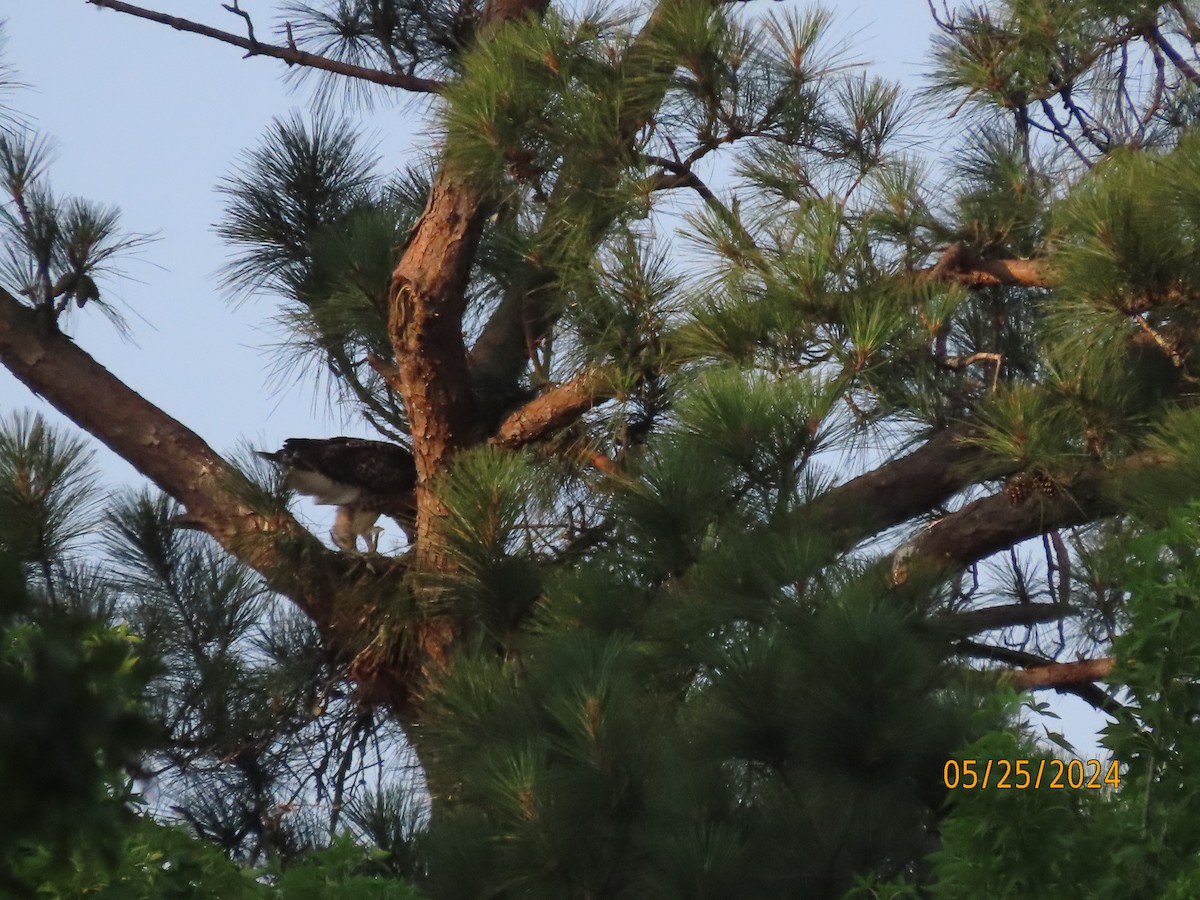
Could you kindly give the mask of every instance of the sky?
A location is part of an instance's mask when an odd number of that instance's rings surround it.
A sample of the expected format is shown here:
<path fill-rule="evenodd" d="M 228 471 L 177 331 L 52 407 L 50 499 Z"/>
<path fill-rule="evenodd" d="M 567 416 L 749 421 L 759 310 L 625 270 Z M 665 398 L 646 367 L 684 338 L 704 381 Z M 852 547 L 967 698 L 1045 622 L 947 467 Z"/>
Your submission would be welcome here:
<path fill-rule="evenodd" d="M 58 144 L 49 179 L 57 193 L 120 206 L 124 229 L 157 238 L 121 267 L 123 277 L 100 284 L 106 298 L 115 300 L 132 326 L 132 340 L 123 338 L 105 318 L 87 309 L 65 326 L 80 345 L 142 395 L 190 427 L 220 452 L 246 442 L 276 450 L 287 436 L 373 435 L 359 420 L 341 420 L 312 379 L 279 376 L 272 348 L 280 339 L 269 297 L 233 306 L 219 287 L 220 271 L 229 254 L 212 227 L 223 215 L 217 183 L 232 172 L 240 154 L 256 145 L 272 118 L 309 108 L 310 91 L 285 81 L 286 65 L 270 58 L 244 59 L 240 49 L 74 0 L 0 0 L 0 19 L 6 20 L 4 58 L 26 86 L 8 101 Z M 932 26 L 925 0 L 877 0 L 839 9 L 834 22 L 856 61 L 870 62 L 872 72 L 916 86 Z M 383 103 L 369 114 L 348 110 L 377 142 L 383 170 L 399 166 L 426 144 L 428 99 L 399 92 L 396 103 Z M 243 21 L 222 9 L 221 0 L 145 0 L 142 5 L 241 34 Z M 0 367 L 0 415 L 18 409 L 35 408 L 53 421 L 64 421 Z M 140 475 L 102 446 L 97 456 L 107 480 L 140 485 Z M 243 0 L 242 8 L 258 18 L 257 35 L 265 39 L 275 2 Z M 309 506 L 314 522 L 328 519 Z"/>
<path fill-rule="evenodd" d="M 269 299 L 232 305 L 219 287 L 220 271 L 229 254 L 212 229 L 223 213 L 216 184 L 233 170 L 240 153 L 255 146 L 272 118 L 308 107 L 309 93 L 284 82 L 285 65 L 269 58 L 243 59 L 239 49 L 73 0 L 0 0 L 0 18 L 6 20 L 5 60 L 27 86 L 9 100 L 40 132 L 55 137 L 58 149 L 49 176 L 56 192 L 121 207 L 124 229 L 157 237 L 123 266 L 123 277 L 100 286 L 126 312 L 133 339 L 122 338 L 102 315 L 76 315 L 66 328 L 79 344 L 142 395 L 190 427 L 220 452 L 245 442 L 274 450 L 289 436 L 371 435 L 358 421 L 341 421 L 310 379 L 277 377 L 272 346 L 280 340 Z M 918 89 L 933 26 L 926 0 L 869 0 L 856 5 L 836 5 L 835 24 L 853 59 L 869 64 L 869 71 Z M 398 167 L 430 141 L 426 129 L 427 100 L 402 94 L 394 104 L 382 103 L 367 116 L 351 110 L 377 142 L 383 168 Z M 143 0 L 143 5 L 242 34 L 241 20 L 222 10 L 220 0 Z M 1094 746 L 1096 718 L 1084 704 L 1055 699 L 1068 733 L 1086 757 Z M 0 415 L 31 408 L 62 424 L 64 420 L 0 367 Z M 98 460 L 107 484 L 142 485 L 142 478 L 118 457 L 99 447 Z M 258 36 L 266 38 L 271 1 L 243 0 L 241 8 L 259 17 Z M 299 510 L 318 529 L 330 517 L 308 505 Z"/>

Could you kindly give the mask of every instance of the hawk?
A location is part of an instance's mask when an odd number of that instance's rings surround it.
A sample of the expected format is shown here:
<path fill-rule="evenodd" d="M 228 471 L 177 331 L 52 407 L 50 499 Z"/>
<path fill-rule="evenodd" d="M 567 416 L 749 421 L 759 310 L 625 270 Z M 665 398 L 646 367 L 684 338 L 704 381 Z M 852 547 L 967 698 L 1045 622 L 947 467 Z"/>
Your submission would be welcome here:
<path fill-rule="evenodd" d="M 336 546 L 344 552 L 357 552 L 358 538 L 363 537 L 369 552 L 375 552 L 382 529 L 374 524 L 382 513 L 399 523 L 411 545 L 415 535 L 415 500 L 416 472 L 413 456 L 407 448 L 394 443 L 340 436 L 329 438 L 288 438 L 277 452 L 258 451 L 258 455 L 280 466 L 286 485 L 299 493 L 312 497 L 318 505 L 334 505 L 338 508 L 331 536 Z"/>

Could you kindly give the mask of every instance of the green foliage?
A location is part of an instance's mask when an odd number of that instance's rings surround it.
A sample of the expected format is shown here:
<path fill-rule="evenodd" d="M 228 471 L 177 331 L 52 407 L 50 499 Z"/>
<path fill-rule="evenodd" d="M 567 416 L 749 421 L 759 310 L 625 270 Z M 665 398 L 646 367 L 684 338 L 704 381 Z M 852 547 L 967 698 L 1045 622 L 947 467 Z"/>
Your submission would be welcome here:
<path fill-rule="evenodd" d="M 1071 80 L 1094 60 L 1106 29 L 1094 4 L 1081 0 L 1059 4 L 1049 0 L 1013 0 L 992 6 L 974 5 L 963 11 L 958 33 L 935 38 L 933 83 L 938 89 L 964 92 L 975 104 L 1010 108 L 1053 94 L 1054 79 Z M 1120 14 L 1113 10 L 1109 14 L 1115 18 Z"/>
<path fill-rule="evenodd" d="M 563 332 L 573 346 L 569 355 L 581 365 L 610 365 L 627 374 L 630 383 L 635 383 L 643 374 L 674 366 L 673 332 L 680 304 L 681 281 L 669 256 L 628 232 L 616 234 L 608 246 L 602 249 L 593 267 L 564 285 L 568 292 L 562 304 Z"/>
<path fill-rule="evenodd" d="M 27 741 L 23 754 L 82 754 L 87 764 L 35 789 L 71 795 L 44 815 L 22 793 L 17 875 L 49 896 L 416 897 L 413 883 L 437 897 L 887 897 L 1190 896 L 1197 884 L 1193 727 L 1197 672 L 1195 523 L 1154 509 L 1191 493 L 1200 452 L 1193 354 L 1200 341 L 1200 141 L 1178 127 L 1198 117 L 1194 73 L 1170 54 L 1175 41 L 1200 42 L 1186 4 L 1018 0 L 938 11 L 931 94 L 970 114 L 940 186 L 911 151 L 903 95 L 827 49 L 828 14 L 767 13 L 699 0 L 665 0 L 644 13 L 553 9 L 475 30 L 480 3 L 323 0 L 285 4 L 289 36 L 330 57 L 406 75 L 442 77 L 435 114 L 442 155 L 388 181 L 350 123 L 327 114 L 278 120 L 221 186 L 228 208 L 218 231 L 234 247 L 227 288 L 282 297 L 283 361 L 314 363 L 379 432 L 421 449 L 409 412 L 382 373 L 394 357 L 393 268 L 432 188 L 482 200 L 465 234 L 481 242 L 469 269 L 445 274 L 470 286 L 436 315 L 464 314 L 464 343 L 441 346 L 468 374 L 478 418 L 455 424 L 452 460 L 420 486 L 437 519 L 406 560 L 343 557 L 331 570 L 342 589 L 320 631 L 202 536 L 177 528 L 179 508 L 147 493 L 111 500 L 98 517 L 82 449 L 26 417 L 0 427 L 0 542 L 18 555 L 36 614 L 22 612 L 3 634 L 0 697 L 29 721 L 88 703 L 61 747 Z M 1107 735 L 1124 766 L 1120 791 L 946 789 L 944 764 L 1053 757 L 1011 721 L 1021 712 L 963 675 L 965 657 L 1029 664 L 1043 634 L 1014 627 L 948 645 L 946 630 L 1013 597 L 1019 622 L 1039 592 L 1084 621 L 1077 647 L 1116 654 L 1132 704 Z M 130 246 L 111 211 L 54 198 L 44 184 L 45 143 L 0 135 L 7 282 L 55 321 L 69 303 L 101 302 L 93 276 Z M 1142 508 L 1143 519 L 1046 535 L 1045 588 L 1031 587 L 1029 552 L 1015 544 L 1003 573 L 984 563 L 947 581 L 890 578 L 924 533 L 1013 528 L 1011 541 L 1049 526 L 1015 502 L 982 527 L 971 504 L 997 470 L 1044 477 L 1060 502 L 1081 471 L 1078 520 Z M 873 532 L 879 509 L 841 509 L 831 487 L 949 424 L 969 434 L 971 484 L 924 470 L 936 490 Z M 574 379 L 604 386 L 567 428 L 519 453 L 488 446 L 489 429 L 523 403 Z M 122 784 L 137 756 L 186 832 L 124 815 Z M 411 679 L 409 705 L 389 712 L 360 703 L 349 674 Z M 162 731 L 153 746 L 105 742 L 139 695 Z M 284 511 L 279 483 L 235 492 L 257 512 Z M 76 558 L 98 525 L 104 569 Z M 131 638 L 162 670 L 131 666 Z M 1152 464 L 1166 476 L 1123 478 Z M 42 757 L 17 754 L 21 774 Z"/>
<path fill-rule="evenodd" d="M 487 447 L 460 454 L 452 471 L 436 487 L 449 515 L 446 552 L 455 563 L 447 585 L 453 593 L 454 603 L 473 610 L 472 619 L 494 637 L 504 636 L 531 607 L 541 590 L 541 576 L 535 558 L 536 549 L 553 539 L 542 519 L 548 518 L 552 491 L 544 472 L 539 472 L 525 454 L 514 454 Z"/>
<path fill-rule="evenodd" d="M 941 828 L 942 848 L 934 857 L 935 897 L 973 897 L 1050 898 L 1073 892 L 1095 898 L 1188 897 L 1197 884 L 1195 862 L 1200 811 L 1194 792 L 1186 788 L 1200 764 L 1200 745 L 1195 736 L 1194 717 L 1200 701 L 1196 686 L 1200 667 L 1200 622 L 1194 614 L 1200 593 L 1200 528 L 1196 506 L 1172 514 L 1166 527 L 1145 533 L 1134 542 L 1124 577 L 1130 597 L 1128 627 L 1113 643 L 1117 666 L 1112 681 L 1126 686 L 1131 703 L 1105 731 L 1104 743 L 1120 766 L 1120 789 L 1088 790 L 1031 790 L 955 790 L 951 812 Z M 962 752 L 982 770 L 988 760 L 1030 759 L 1031 772 L 1048 755 L 1014 732 L 992 734 Z"/>
<path fill-rule="evenodd" d="M 28 413 L 10 415 L 0 423 L 0 544 L 22 562 L 47 564 L 64 553 L 94 526 L 96 515 L 96 491 L 93 452 L 82 439 L 63 435 L 48 428 L 43 420 Z"/>
<path fill-rule="evenodd" d="M 125 830 L 119 857 L 111 868 L 94 867 L 78 850 L 65 861 L 53 860 L 40 853 L 21 861 L 19 873 L 38 886 L 38 896 L 62 900 L 85 896 L 105 900 L 159 900 L 166 897 L 193 900 L 406 900 L 419 900 L 420 894 L 412 887 L 380 874 L 373 856 L 348 839 L 340 839 L 327 848 L 312 854 L 302 863 L 285 869 L 245 870 L 229 860 L 218 848 L 177 828 L 157 824 L 143 816 Z"/>
<path fill-rule="evenodd" d="M 27 866 L 62 867 L 73 852 L 89 866 L 103 868 L 114 864 L 129 816 L 126 807 L 130 776 L 160 734 L 143 708 L 147 682 L 158 670 L 128 626 L 107 619 L 112 609 L 111 589 L 99 572 L 78 561 L 81 541 L 96 524 L 98 514 L 92 454 L 80 440 L 66 437 L 30 414 L 15 414 L 0 423 L 0 792 L 5 798 L 0 823 L 0 877 L 4 891 L 30 897 L 37 882 L 23 876 Z"/>
<path fill-rule="evenodd" d="M 544 579 L 533 631 L 511 635 L 501 657 L 488 642 L 474 642 L 442 680 L 423 727 L 423 764 L 442 801 L 423 843 L 433 895 L 464 898 L 504 883 L 522 896 L 561 896 L 578 890 L 614 896 L 840 896 L 857 872 L 920 855 L 944 793 L 937 782 L 941 764 L 973 729 L 969 718 L 978 701 L 943 668 L 942 651 L 886 593 L 879 571 L 856 574 L 789 510 L 800 460 L 817 446 L 818 427 L 837 391 L 815 380 L 750 378 L 720 370 L 697 382 L 677 406 L 678 425 L 648 445 L 638 475 L 615 488 L 611 500 L 620 528 L 580 566 Z M 447 504 L 455 519 L 512 468 L 506 457 L 470 454 L 453 477 L 475 474 Z M 491 490 L 497 516 L 519 496 Z M 481 586 L 505 582 L 476 567 Z"/>
<path fill-rule="evenodd" d="M 1077 422 L 1071 421 L 1073 410 L 1042 391 L 1028 385 L 1016 385 L 998 391 L 987 399 L 981 409 L 982 429 L 970 441 L 986 448 L 996 459 L 1014 463 L 1023 468 L 1036 466 L 1046 471 L 1060 468 L 1079 456 L 1079 449 L 1070 445 L 1080 432 Z"/>
<path fill-rule="evenodd" d="M 37 608 L 26 593 L 21 570 L 14 557 L 5 551 L 0 559 L 0 790 L 5 799 L 0 817 L 0 887 L 30 897 L 35 883 L 23 875 L 39 859 L 52 868 L 61 867 L 75 847 L 93 866 L 109 864 L 115 859 L 128 813 L 124 810 L 126 770 L 134 766 L 156 733 L 139 708 L 148 668 L 136 654 L 136 642 L 125 628 L 109 628 L 73 613 Z"/>
<path fill-rule="evenodd" d="M 706 375 L 678 404 L 677 411 L 687 442 L 697 450 L 733 466 L 764 510 L 785 509 L 795 495 L 799 472 L 806 461 L 831 437 L 825 424 L 841 393 L 841 386 L 810 377 L 788 378 L 747 377 L 735 370 L 717 370 Z"/>
<path fill-rule="evenodd" d="M 14 865 L 27 888 L 71 897 L 106 884 L 114 897 L 131 895 L 118 885 L 127 877 L 154 897 L 162 877 L 185 888 L 195 876 L 182 859 L 171 873 L 141 851 L 130 807 L 130 778 L 154 770 L 153 790 L 169 792 L 172 802 L 149 811 L 180 817 L 219 849 L 203 851 L 214 858 L 289 861 L 337 834 L 343 794 L 357 794 L 365 767 L 404 755 L 395 731 L 348 702 L 344 671 L 324 652 L 310 623 L 266 593 L 257 575 L 219 551 L 206 536 L 174 527 L 180 508 L 144 492 L 100 501 L 89 450 L 36 417 L 24 413 L 0 422 L 0 549 L 14 562 L 4 596 L 0 663 L 4 812 L 0 856 Z M 418 825 L 394 826 L 388 846 L 393 860 L 403 859 Z M 313 755 L 324 756 L 331 775 L 313 782 Z M 324 802 L 296 805 L 294 799 L 308 789 Z M 376 741 L 373 756 L 362 743 L 368 729 Z M 232 863 L 224 863 L 236 884 L 244 880 Z M 215 873 L 213 896 L 226 896 Z M 375 783 L 380 790 L 397 789 L 386 779 Z M 412 875 L 417 867 L 410 861 L 399 874 Z"/>
<path fill-rule="evenodd" d="M 658 592 L 650 642 L 623 637 L 632 621 L 611 620 L 618 633 L 606 637 L 592 603 L 578 603 L 578 590 L 615 598 L 612 581 L 597 589 L 599 570 L 554 586 L 545 601 L 549 612 L 564 602 L 596 624 L 581 631 L 561 612 L 523 650 L 519 667 L 484 653 L 461 659 L 443 686 L 428 724 L 426 761 L 433 781 L 455 800 L 443 804 L 427 838 L 432 892 L 437 896 L 473 896 L 490 884 L 508 883 L 523 896 L 562 896 L 578 889 L 618 896 L 840 896 L 852 872 L 874 860 L 917 853 L 941 791 L 932 777 L 967 725 L 963 706 L 954 693 L 931 694 L 929 687 L 940 678 L 937 654 L 896 612 L 875 603 L 865 582 L 813 615 L 801 614 L 781 598 L 763 626 L 728 620 L 723 634 L 712 631 L 713 619 L 736 604 L 728 603 L 702 617 L 686 614 L 693 604 L 721 599 L 697 584 Z"/>
<path fill-rule="evenodd" d="M 1109 155 L 1093 177 L 1083 180 L 1060 205 L 1057 214 L 1066 233 L 1057 257 L 1062 276 L 1062 288 L 1067 294 L 1089 298 L 1094 303 L 1124 310 L 1145 308 L 1177 291 L 1191 291 L 1198 274 L 1193 251 L 1196 220 L 1188 217 L 1197 183 L 1200 148 L 1193 139 L 1185 142 L 1168 157 L 1129 151 Z"/>
<path fill-rule="evenodd" d="M 956 184 L 960 185 L 955 201 L 956 235 L 985 255 L 1012 256 L 1028 256 L 1043 243 L 1046 208 L 1053 180 L 1026 162 L 1022 147 L 1012 134 L 995 128 L 984 128 L 973 135 L 961 158 L 955 161 Z"/>
<path fill-rule="evenodd" d="M 465 59 L 463 77 L 452 85 L 446 94 L 445 121 L 448 157 L 490 189 L 510 178 L 518 185 L 534 186 L 563 159 L 607 169 L 628 160 L 628 153 L 613 126 L 617 116 L 618 80 L 605 55 L 605 45 L 617 23 L 585 16 L 573 23 L 551 12 L 542 22 L 514 23 L 478 46 Z"/>
<path fill-rule="evenodd" d="M 359 146 L 359 136 L 347 120 L 323 116 L 316 119 L 310 130 L 297 114 L 288 119 L 275 119 L 261 147 L 245 155 L 241 173 L 227 178 L 219 189 L 230 198 L 225 219 L 218 227 L 218 233 L 228 242 L 245 248 L 231 263 L 224 280 L 229 288 L 246 292 L 267 288 L 294 289 L 306 280 L 310 243 L 319 230 L 340 222 L 351 209 L 363 203 L 374 180 L 372 169 L 377 161 Z"/>
<path fill-rule="evenodd" d="M 113 262 L 150 242 L 148 236 L 122 233 L 119 226 L 119 212 L 115 206 L 104 206 L 79 198 L 58 198 L 47 185 L 45 174 L 51 155 L 52 143 L 22 129 L 0 131 L 0 188 L 8 201 L 0 209 L 0 239 L 4 245 L 0 263 L 0 278 L 52 321 L 60 319 L 73 303 L 80 308 L 90 301 L 123 331 L 125 327 L 120 311 L 99 291 L 98 282 L 113 271 Z"/>
<path fill-rule="evenodd" d="M 404 429 L 405 415 L 378 374 L 360 365 L 364 354 L 391 355 L 387 332 L 387 292 L 396 248 L 403 245 L 423 203 L 422 180 L 411 172 L 408 179 L 385 184 L 375 171 L 378 162 L 349 122 L 322 112 L 309 126 L 298 115 L 274 121 L 261 146 L 245 155 L 237 173 L 227 177 L 218 188 L 228 199 L 225 217 L 217 226 L 222 239 L 238 248 L 223 279 L 227 289 L 242 299 L 258 293 L 282 293 L 289 301 L 278 318 L 293 337 L 284 349 L 279 370 L 282 377 L 302 366 L 329 378 L 336 398 L 357 405 L 367 419 L 385 432 Z"/>

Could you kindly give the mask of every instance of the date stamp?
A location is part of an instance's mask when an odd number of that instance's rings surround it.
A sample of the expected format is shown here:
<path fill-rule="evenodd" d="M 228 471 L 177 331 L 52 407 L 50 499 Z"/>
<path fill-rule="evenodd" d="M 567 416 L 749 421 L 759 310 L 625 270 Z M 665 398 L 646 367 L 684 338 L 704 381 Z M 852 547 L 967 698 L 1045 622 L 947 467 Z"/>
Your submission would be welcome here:
<path fill-rule="evenodd" d="M 943 770 L 943 782 L 946 788 L 967 790 L 980 789 L 1018 790 L 1047 788 L 1052 789 L 1089 789 L 1120 788 L 1120 766 L 1116 760 L 1105 762 L 1095 759 L 1066 761 L 1055 758 L 1048 759 L 986 760 L 968 759 L 947 761 Z"/>

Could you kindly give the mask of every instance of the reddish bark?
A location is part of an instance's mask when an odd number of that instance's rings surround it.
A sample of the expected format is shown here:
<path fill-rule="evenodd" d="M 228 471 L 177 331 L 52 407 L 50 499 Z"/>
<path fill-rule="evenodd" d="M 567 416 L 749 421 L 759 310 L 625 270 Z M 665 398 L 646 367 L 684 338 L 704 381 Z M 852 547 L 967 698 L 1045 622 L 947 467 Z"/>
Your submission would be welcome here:
<path fill-rule="evenodd" d="M 1046 261 L 1037 259 L 978 259 L 965 244 L 957 243 L 947 249 L 932 267 L 918 271 L 918 277 L 930 279 L 945 279 L 973 288 L 996 286 L 1009 286 L 1039 288 L 1053 287 L 1053 279 Z"/>
<path fill-rule="evenodd" d="M 393 275 L 390 297 L 389 326 L 397 370 L 393 383 L 402 396 L 412 424 L 413 451 L 419 477 L 423 482 L 438 473 L 456 450 L 475 440 L 475 413 L 461 329 L 470 270 L 478 244 L 485 210 L 483 201 L 464 179 L 443 168 L 434 181 L 426 208 L 414 228 L 411 239 Z"/>
<path fill-rule="evenodd" d="M 607 380 L 601 373 L 587 372 L 553 388 L 525 404 L 505 417 L 491 439 L 493 445 L 508 448 L 518 448 L 538 440 L 575 421 L 585 412 L 613 396 Z"/>
<path fill-rule="evenodd" d="M 1116 661 L 1110 657 L 1101 658 L 1031 667 L 1020 671 L 1012 671 L 1005 674 L 1005 681 L 1022 690 L 1049 689 L 1049 688 L 1062 689 L 1068 686 L 1099 681 L 1108 677 L 1111 673 Z"/>
<path fill-rule="evenodd" d="M 463 336 L 463 322 L 469 278 L 488 208 L 469 174 L 444 166 L 435 178 L 425 210 L 417 222 L 393 274 L 389 310 L 389 331 L 398 372 L 392 382 L 404 401 L 412 427 L 413 450 L 418 474 L 418 536 L 434 539 L 440 507 L 428 488 L 429 480 L 444 469 L 455 452 L 480 439 Z M 495 0 L 487 5 L 482 26 L 485 32 L 513 19 L 542 12 L 546 0 Z M 434 562 L 429 555 L 437 540 L 418 540 L 417 569 L 427 569 Z"/>

